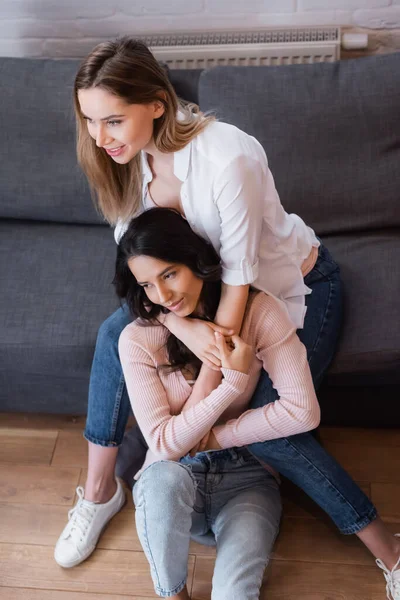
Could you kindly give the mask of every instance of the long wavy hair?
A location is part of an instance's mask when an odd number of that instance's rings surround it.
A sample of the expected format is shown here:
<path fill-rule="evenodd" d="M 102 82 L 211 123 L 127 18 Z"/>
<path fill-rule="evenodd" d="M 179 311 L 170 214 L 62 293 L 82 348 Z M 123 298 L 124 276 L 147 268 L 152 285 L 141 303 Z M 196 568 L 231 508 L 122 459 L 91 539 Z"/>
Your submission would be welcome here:
<path fill-rule="evenodd" d="M 149 323 L 153 324 L 161 313 L 168 313 L 168 309 L 151 302 L 147 296 L 144 288 L 138 284 L 128 265 L 129 259 L 139 256 L 148 256 L 167 262 L 185 265 L 199 278 L 204 282 L 199 300 L 203 319 L 213 321 L 219 304 L 221 292 L 221 275 L 222 271 L 219 257 L 212 245 L 193 232 L 186 220 L 176 210 L 165 208 L 154 208 L 142 213 L 131 221 L 118 246 L 115 273 L 113 282 L 117 295 L 126 302 L 134 319 L 140 317 L 144 324 Z M 201 364 L 200 360 L 179 340 L 171 332 L 167 339 L 168 369 L 173 370 L 180 369 L 188 365 L 192 366 L 197 374 Z"/>
<path fill-rule="evenodd" d="M 178 98 L 173 87 L 168 78 L 167 70 L 161 66 L 144 43 L 131 37 L 123 37 L 113 41 L 103 42 L 96 46 L 81 64 L 75 79 L 74 88 L 74 104 L 77 128 L 77 154 L 78 160 L 89 181 L 96 207 L 108 222 L 115 225 L 119 218 L 126 221 L 136 215 L 141 202 L 142 188 L 142 169 L 140 152 L 127 164 L 119 165 L 101 149 L 96 146 L 96 142 L 89 134 L 86 122 L 82 114 L 78 98 L 79 91 L 98 87 L 120 98 L 128 104 L 147 104 L 157 100 L 163 103 L 165 110 L 163 115 L 154 121 L 154 142 L 157 149 L 166 153 L 180 151 L 215 118 L 201 113 L 196 104 L 186 103 Z M 178 110 L 181 114 L 178 121 Z"/>

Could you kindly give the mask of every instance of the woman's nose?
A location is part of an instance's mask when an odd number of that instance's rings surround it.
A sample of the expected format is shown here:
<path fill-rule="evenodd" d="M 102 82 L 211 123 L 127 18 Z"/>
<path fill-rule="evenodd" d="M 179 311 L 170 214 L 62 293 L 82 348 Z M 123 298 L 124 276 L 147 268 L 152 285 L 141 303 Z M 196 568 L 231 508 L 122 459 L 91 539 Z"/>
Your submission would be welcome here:
<path fill-rule="evenodd" d="M 163 286 L 159 286 L 158 290 L 158 294 L 160 303 L 164 304 L 168 302 L 171 297 L 171 293 L 169 289 Z"/>
<path fill-rule="evenodd" d="M 104 127 L 100 125 L 97 130 L 96 135 L 96 144 L 98 147 L 102 147 L 106 145 L 107 140 L 107 136 L 105 132 Z"/>

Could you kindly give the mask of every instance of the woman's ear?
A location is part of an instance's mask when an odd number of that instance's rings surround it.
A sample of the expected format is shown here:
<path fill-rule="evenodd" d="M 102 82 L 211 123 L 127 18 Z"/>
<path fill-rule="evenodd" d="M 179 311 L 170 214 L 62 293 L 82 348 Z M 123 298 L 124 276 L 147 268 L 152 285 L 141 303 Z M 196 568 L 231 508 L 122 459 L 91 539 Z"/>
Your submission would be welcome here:
<path fill-rule="evenodd" d="M 165 104 L 167 100 L 167 96 L 166 92 L 162 91 L 161 91 L 157 93 L 157 95 L 160 99 L 154 101 L 154 112 L 153 116 L 155 120 L 156 119 L 162 116 L 165 112 Z"/>

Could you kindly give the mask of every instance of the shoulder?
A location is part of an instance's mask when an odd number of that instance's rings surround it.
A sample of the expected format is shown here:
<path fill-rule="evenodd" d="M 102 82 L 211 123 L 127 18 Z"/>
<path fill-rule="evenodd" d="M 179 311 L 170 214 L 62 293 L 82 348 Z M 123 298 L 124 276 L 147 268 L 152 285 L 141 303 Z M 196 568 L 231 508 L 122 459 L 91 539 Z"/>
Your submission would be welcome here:
<path fill-rule="evenodd" d="M 120 352 L 132 351 L 137 350 L 141 350 L 151 355 L 155 355 L 160 349 L 160 348 L 165 342 L 167 335 L 167 331 L 165 327 L 161 325 L 151 325 L 145 324 L 138 319 L 126 326 L 120 335 L 119 342 L 119 348 Z"/>
<path fill-rule="evenodd" d="M 260 143 L 254 138 L 235 126 L 218 121 L 214 121 L 207 126 L 193 141 L 194 152 L 223 168 L 236 160 L 248 158 L 254 160 L 264 162 L 266 159 L 265 153 Z"/>
<path fill-rule="evenodd" d="M 243 328 L 243 332 L 246 338 L 254 342 L 258 346 L 260 341 L 263 340 L 263 345 L 271 346 L 288 337 L 295 329 L 283 302 L 272 296 L 263 292 L 251 292 L 249 298 L 244 319 Z"/>

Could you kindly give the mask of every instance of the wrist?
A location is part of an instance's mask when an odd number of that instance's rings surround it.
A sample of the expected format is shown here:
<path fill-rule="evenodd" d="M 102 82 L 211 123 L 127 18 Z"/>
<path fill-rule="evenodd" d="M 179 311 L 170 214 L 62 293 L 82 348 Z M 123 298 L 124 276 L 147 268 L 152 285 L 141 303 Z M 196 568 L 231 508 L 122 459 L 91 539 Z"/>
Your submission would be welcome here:
<path fill-rule="evenodd" d="M 167 313 L 162 315 L 162 319 L 161 321 L 159 316 L 159 318 L 160 322 L 174 335 L 176 335 L 176 330 L 177 320 L 180 318 L 175 315 L 171 313 Z"/>

